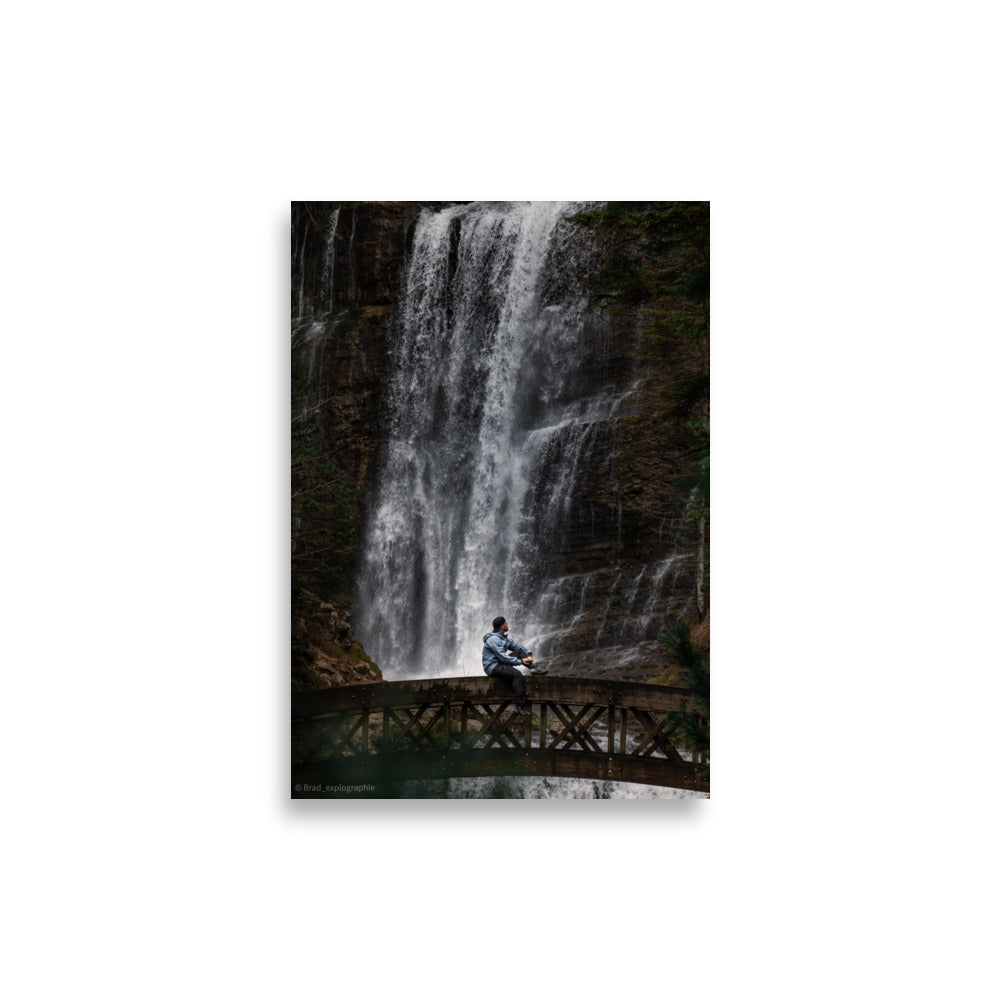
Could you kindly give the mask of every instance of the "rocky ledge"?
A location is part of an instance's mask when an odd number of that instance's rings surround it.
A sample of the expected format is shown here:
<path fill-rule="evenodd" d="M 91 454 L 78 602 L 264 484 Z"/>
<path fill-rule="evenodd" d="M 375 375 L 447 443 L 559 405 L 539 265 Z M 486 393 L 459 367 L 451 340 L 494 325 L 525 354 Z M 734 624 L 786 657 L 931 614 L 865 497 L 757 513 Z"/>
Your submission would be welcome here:
<path fill-rule="evenodd" d="M 304 590 L 295 593 L 292 611 L 292 692 L 298 692 L 347 685 L 378 682 L 382 680 L 381 671 L 367 655 L 353 633 L 347 607 L 318 597 L 310 592 Z"/>

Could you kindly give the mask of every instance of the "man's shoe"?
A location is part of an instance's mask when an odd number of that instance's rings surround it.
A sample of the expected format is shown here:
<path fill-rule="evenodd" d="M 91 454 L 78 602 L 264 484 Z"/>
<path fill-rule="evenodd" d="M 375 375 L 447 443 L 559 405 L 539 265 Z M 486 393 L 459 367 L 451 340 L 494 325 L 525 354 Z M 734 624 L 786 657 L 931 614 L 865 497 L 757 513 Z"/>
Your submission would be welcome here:
<path fill-rule="evenodd" d="M 531 714 L 529 710 L 522 706 L 514 705 L 514 711 L 518 714 L 524 716 Z"/>
<path fill-rule="evenodd" d="M 543 675 L 548 673 L 548 668 L 542 667 L 537 667 L 533 666 L 529 668 L 531 675 Z"/>

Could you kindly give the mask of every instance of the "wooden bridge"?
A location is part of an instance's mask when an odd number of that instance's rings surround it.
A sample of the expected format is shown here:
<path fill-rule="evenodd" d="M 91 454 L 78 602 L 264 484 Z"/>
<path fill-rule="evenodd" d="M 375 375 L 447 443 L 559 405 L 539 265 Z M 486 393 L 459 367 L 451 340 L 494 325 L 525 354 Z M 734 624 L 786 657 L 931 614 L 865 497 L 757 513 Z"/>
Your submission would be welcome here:
<path fill-rule="evenodd" d="M 690 694 L 681 689 L 657 685 L 536 675 L 526 678 L 526 700 L 532 716 L 515 714 L 510 684 L 484 676 L 363 684 L 292 695 L 292 797 L 397 797 L 397 782 L 415 779 L 505 775 L 540 775 L 634 782 L 709 792 L 709 780 L 702 776 L 698 761 L 684 757 L 673 742 L 668 713 L 685 708 Z"/>

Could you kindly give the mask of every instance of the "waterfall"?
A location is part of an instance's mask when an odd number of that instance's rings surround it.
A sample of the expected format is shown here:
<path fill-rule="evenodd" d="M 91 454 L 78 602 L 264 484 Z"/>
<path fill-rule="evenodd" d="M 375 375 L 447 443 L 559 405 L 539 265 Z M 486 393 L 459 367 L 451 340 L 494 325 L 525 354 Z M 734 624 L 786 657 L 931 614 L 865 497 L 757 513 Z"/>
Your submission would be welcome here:
<path fill-rule="evenodd" d="M 596 568 L 559 561 L 575 544 L 595 537 L 592 500 L 584 499 L 585 484 L 611 472 L 595 469 L 596 456 L 612 455 L 619 421 L 630 413 L 634 373 L 608 377 L 607 321 L 588 305 L 583 283 L 595 261 L 590 234 L 569 218 L 589 205 L 568 203 L 473 203 L 423 211 L 416 222 L 398 309 L 389 333 L 389 372 L 385 386 L 381 461 L 366 516 L 355 630 L 387 678 L 481 674 L 482 637 L 498 613 L 511 621 L 511 633 L 542 658 L 573 655 L 573 669 L 613 669 L 618 662 L 646 663 L 664 622 L 655 616 L 665 600 L 666 568 L 623 560 L 620 495 L 605 508 L 604 541 L 615 550 Z"/>
<path fill-rule="evenodd" d="M 335 283 L 336 261 L 336 248 L 335 239 L 341 210 L 339 206 L 332 211 L 328 227 L 326 245 L 324 256 L 324 279 L 326 291 L 326 303 L 327 309 L 333 309 L 336 295 Z"/>
<path fill-rule="evenodd" d="M 305 252 L 308 234 L 308 229 L 304 229 L 303 234 L 302 241 L 299 252 L 299 270 L 300 276 L 299 287 L 297 295 L 297 318 L 306 317 L 305 275 Z"/>
<path fill-rule="evenodd" d="M 481 204 L 426 211 L 417 220 L 399 315 L 392 334 L 387 440 L 364 548 L 358 631 L 387 676 L 475 674 L 480 671 L 481 640 L 495 614 L 509 618 L 514 634 L 527 641 L 537 625 L 529 597 L 538 592 L 545 553 L 562 538 L 575 480 L 602 423 L 609 421 L 622 401 L 621 393 L 586 394 L 586 366 L 601 349 L 600 331 L 589 313 L 579 277 L 587 248 L 583 231 L 566 218 L 586 206 L 555 203 Z"/>

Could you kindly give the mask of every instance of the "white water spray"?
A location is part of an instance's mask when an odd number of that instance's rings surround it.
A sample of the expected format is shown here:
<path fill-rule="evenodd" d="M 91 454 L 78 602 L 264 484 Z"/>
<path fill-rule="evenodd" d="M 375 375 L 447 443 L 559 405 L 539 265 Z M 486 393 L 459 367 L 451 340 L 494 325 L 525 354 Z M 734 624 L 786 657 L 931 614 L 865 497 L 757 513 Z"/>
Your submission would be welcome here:
<path fill-rule="evenodd" d="M 364 552 L 359 621 L 359 634 L 387 677 L 479 673 L 482 638 L 495 614 L 504 614 L 523 641 L 537 624 L 525 596 L 538 585 L 542 557 L 562 535 L 577 475 L 595 438 L 595 428 L 610 419 L 623 397 L 580 391 L 583 358 L 601 349 L 599 332 L 588 319 L 577 256 L 586 249 L 585 232 L 566 218 L 586 206 L 557 203 L 468 204 L 422 214 L 416 228 L 392 350 L 388 439 Z"/>

